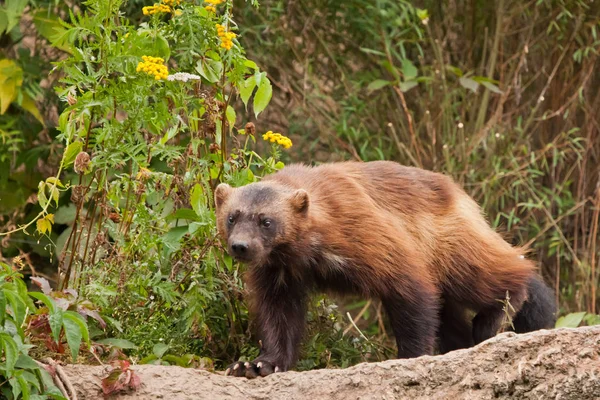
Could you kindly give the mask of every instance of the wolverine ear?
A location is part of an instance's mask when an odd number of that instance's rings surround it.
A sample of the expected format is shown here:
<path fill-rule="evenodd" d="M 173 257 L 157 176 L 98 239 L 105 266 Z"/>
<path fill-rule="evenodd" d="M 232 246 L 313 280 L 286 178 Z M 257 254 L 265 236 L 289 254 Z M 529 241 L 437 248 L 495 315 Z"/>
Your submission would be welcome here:
<path fill-rule="evenodd" d="M 223 205 L 231 193 L 233 189 L 231 186 L 225 183 L 221 183 L 216 187 L 215 192 L 215 203 L 217 208 L 218 208 Z"/>
<path fill-rule="evenodd" d="M 297 212 L 304 212 L 308 209 L 309 203 L 309 196 L 306 191 L 302 189 L 298 189 L 293 194 L 291 199 L 291 203 L 294 208 Z"/>

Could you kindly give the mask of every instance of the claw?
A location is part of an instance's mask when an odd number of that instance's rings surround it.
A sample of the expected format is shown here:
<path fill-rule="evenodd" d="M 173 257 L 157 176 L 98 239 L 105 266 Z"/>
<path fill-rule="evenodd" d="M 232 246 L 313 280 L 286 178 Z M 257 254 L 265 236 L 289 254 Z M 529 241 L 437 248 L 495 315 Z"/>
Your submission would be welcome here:
<path fill-rule="evenodd" d="M 260 368 L 258 369 L 262 368 L 262 362 L 259 362 L 256 364 L 257 368 Z"/>
<path fill-rule="evenodd" d="M 275 373 L 280 372 L 281 371 L 279 367 L 277 365 L 275 368 Z"/>
<path fill-rule="evenodd" d="M 225 375 L 228 376 L 231 370 L 229 369 L 231 368 L 227 368 L 225 372 Z"/>
<path fill-rule="evenodd" d="M 239 364 L 236 364 L 233 368 L 233 370 L 237 370 L 239 368 Z"/>
<path fill-rule="evenodd" d="M 244 366 L 247 368 L 251 367 L 250 366 L 250 363 L 249 362 L 245 362 Z"/>

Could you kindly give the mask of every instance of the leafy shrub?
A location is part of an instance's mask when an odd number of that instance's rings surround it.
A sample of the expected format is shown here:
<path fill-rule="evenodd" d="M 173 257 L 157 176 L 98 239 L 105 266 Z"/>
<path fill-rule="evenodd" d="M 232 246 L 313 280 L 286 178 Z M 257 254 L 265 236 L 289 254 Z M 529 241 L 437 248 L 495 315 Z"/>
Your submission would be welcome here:
<path fill-rule="evenodd" d="M 256 122 L 273 95 L 270 79 L 246 54 L 236 38 L 240 31 L 233 18 L 231 1 L 195 5 L 191 2 L 163 1 L 160 6 L 143 7 L 140 23 L 121 13 L 125 2 L 89 0 L 76 13 L 70 13 L 70 23 L 61 22 L 52 36 L 52 45 L 69 53 L 54 65 L 61 84 L 55 89 L 64 106 L 58 118 L 56 142 L 63 150 L 56 174 L 39 182 L 37 190 L 38 214 L 27 223 L 8 233 L 26 232 L 34 224 L 39 235 L 55 245 L 55 255 L 59 262 L 60 288 L 72 306 L 81 311 L 81 302 L 86 302 L 94 353 L 109 359 L 123 359 L 126 354 L 141 362 L 215 368 L 239 358 L 256 356 L 258 349 L 252 337 L 243 297 L 242 268 L 229 257 L 217 239 L 212 190 L 222 180 L 239 187 L 283 167 L 282 153 L 294 145 L 290 139 Z M 340 316 L 319 302 L 312 307 L 311 341 L 307 345 L 305 366 L 350 364 L 363 359 L 365 341 L 329 333 Z M 57 323 L 57 311 L 65 323 L 72 320 L 72 311 L 63 312 L 47 303 L 50 320 Z M 49 345 L 51 351 L 63 350 Z"/>
<path fill-rule="evenodd" d="M 73 297 L 73 293 L 57 293 L 51 291 L 44 280 L 38 281 L 45 286 L 45 293 L 28 291 L 20 273 L 4 263 L 0 263 L 0 361 L 0 393 L 7 399 L 15 399 L 20 397 L 24 399 L 63 398 L 61 392 L 54 384 L 52 378 L 46 370 L 30 356 L 40 348 L 36 348 L 35 343 L 45 343 L 53 352 L 63 352 L 65 347 L 64 339 L 71 350 L 72 359 L 76 361 L 82 341 L 90 345 L 87 324 L 83 315 L 94 315 L 93 310 L 86 308 L 85 303 L 75 307 L 65 298 Z M 43 304 L 39 307 L 34 303 L 36 299 Z"/>

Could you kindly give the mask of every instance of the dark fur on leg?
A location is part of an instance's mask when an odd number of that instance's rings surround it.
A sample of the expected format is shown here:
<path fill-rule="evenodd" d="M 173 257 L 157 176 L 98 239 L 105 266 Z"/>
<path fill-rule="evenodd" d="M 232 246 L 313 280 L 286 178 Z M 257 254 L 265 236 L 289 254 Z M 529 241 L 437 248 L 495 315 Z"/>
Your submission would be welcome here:
<path fill-rule="evenodd" d="M 498 302 L 498 305 L 491 305 L 480 310 L 473 320 L 472 325 L 474 344 L 478 344 L 496 335 L 502 326 L 502 322 L 506 314 L 504 312 L 502 303 Z M 520 292 L 516 292 L 510 293 L 510 303 L 515 310 L 520 310 L 526 297 L 526 290 L 525 288 Z"/>
<path fill-rule="evenodd" d="M 262 343 L 259 356 L 251 362 L 239 362 L 231 364 L 227 370 L 227 375 L 241 377 L 254 378 L 258 376 L 266 376 L 272 373 L 287 371 L 297 361 L 299 345 L 304 331 L 306 307 L 306 292 L 301 282 L 290 275 L 280 268 L 271 265 L 253 269 L 250 273 L 249 285 L 252 296 L 252 305 L 258 336 Z"/>
<path fill-rule="evenodd" d="M 515 333 L 524 333 L 542 329 L 550 329 L 555 326 L 556 318 L 557 306 L 554 293 L 544 282 L 540 276 L 533 276 L 529 282 L 528 287 L 528 297 L 520 311 L 518 312 L 513 321 L 514 329 Z"/>
<path fill-rule="evenodd" d="M 392 327 L 397 344 L 398 350 L 398 359 L 409 358 L 432 354 L 435 341 L 435 333 L 439 324 L 438 309 L 438 301 L 435 295 L 430 294 L 425 290 L 421 292 L 419 297 L 407 297 L 400 294 L 396 294 L 382 298 L 382 302 L 387 313 Z M 409 300 L 418 299 L 418 303 L 414 301 Z"/>
<path fill-rule="evenodd" d="M 438 344 L 439 353 L 442 354 L 459 349 L 466 348 L 473 346 L 471 321 L 464 307 L 447 298 L 443 305 L 440 314 L 441 321 L 438 336 L 439 343 Z"/>

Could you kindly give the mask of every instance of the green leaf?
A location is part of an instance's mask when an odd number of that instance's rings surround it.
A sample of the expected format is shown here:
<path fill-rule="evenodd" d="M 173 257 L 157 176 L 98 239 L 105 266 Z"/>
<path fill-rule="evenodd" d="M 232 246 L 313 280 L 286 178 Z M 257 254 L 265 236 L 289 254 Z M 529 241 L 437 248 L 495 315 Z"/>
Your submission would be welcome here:
<path fill-rule="evenodd" d="M 222 73 L 223 67 L 222 62 L 208 58 L 203 59 L 199 60 L 196 65 L 196 71 L 210 83 L 214 83 L 218 82 Z"/>
<path fill-rule="evenodd" d="M 450 65 L 446 65 L 446 69 L 455 74 L 459 78 L 463 76 L 463 73 L 461 69 L 457 67 Z"/>
<path fill-rule="evenodd" d="M 157 358 L 161 358 L 164 354 L 169 348 L 169 346 L 164 343 L 158 343 L 153 346 L 153 353 Z"/>
<path fill-rule="evenodd" d="M 206 207 L 206 199 L 203 188 L 200 184 L 196 184 L 193 188 L 191 193 L 190 202 L 193 209 L 198 216 L 202 215 Z"/>
<path fill-rule="evenodd" d="M 229 272 L 233 271 L 233 261 L 232 257 L 227 254 L 223 254 L 223 260 Z"/>
<path fill-rule="evenodd" d="M 21 18 L 22 13 L 29 2 L 29 0 L 6 0 L 6 3 L 4 7 L 7 16 L 8 24 L 6 31 L 9 32 L 15 27 L 17 26 Z"/>
<path fill-rule="evenodd" d="M 168 129 L 160 140 L 160 144 L 165 144 L 171 139 L 176 136 L 176 135 L 178 131 L 178 127 L 176 124 Z"/>
<path fill-rule="evenodd" d="M 363 52 L 369 54 L 378 55 L 384 57 L 386 57 L 386 54 L 383 52 L 376 50 L 362 47 L 358 48 Z"/>
<path fill-rule="evenodd" d="M 161 35 L 157 30 L 149 29 L 142 29 L 137 32 L 139 38 L 136 46 L 144 49 L 146 55 L 157 56 L 163 58 L 168 61 L 170 54 L 170 47 L 166 38 Z"/>
<path fill-rule="evenodd" d="M 158 358 L 153 354 L 152 354 L 142 358 L 139 362 L 139 364 L 156 364 L 156 362 L 155 362 Z"/>
<path fill-rule="evenodd" d="M 5 32 L 7 27 L 8 27 L 8 21 L 6 13 L 4 10 L 5 9 L 0 8 L 0 37 Z"/>
<path fill-rule="evenodd" d="M 0 327 L 3 327 L 5 322 L 6 316 L 6 297 L 3 290 L 0 290 Z"/>
<path fill-rule="evenodd" d="M 230 132 L 231 132 L 233 128 L 236 121 L 236 113 L 233 107 L 229 105 L 228 104 L 226 111 L 226 115 L 229 127 Z"/>
<path fill-rule="evenodd" d="M 12 310 L 12 313 L 14 317 L 14 322 L 17 327 L 21 327 L 25 321 L 26 315 L 26 305 L 25 303 L 17 293 L 6 289 L 4 289 L 4 293 Z"/>
<path fill-rule="evenodd" d="M 589 313 L 582 319 L 586 322 L 587 326 L 600 325 L 600 315 Z"/>
<path fill-rule="evenodd" d="M 179 219 L 195 221 L 199 221 L 200 219 L 195 211 L 191 209 L 185 208 L 181 208 L 176 211 L 168 218 L 171 219 Z"/>
<path fill-rule="evenodd" d="M 34 100 L 28 95 L 25 93 L 23 93 L 22 99 L 19 105 L 25 110 L 27 111 L 35 117 L 41 124 L 45 126 L 45 123 L 36 105 Z"/>
<path fill-rule="evenodd" d="M 87 332 L 87 327 L 84 321 L 82 324 L 79 319 L 74 316 L 76 315 L 80 315 L 71 311 L 65 311 L 63 318 L 63 326 L 65 330 L 65 335 L 70 349 L 73 362 L 77 361 L 77 358 L 82 340 L 86 336 Z M 85 327 L 85 333 L 83 332 Z M 89 334 L 88 336 L 88 342 L 89 340 Z"/>
<path fill-rule="evenodd" d="M 41 292 L 29 292 L 29 295 L 34 298 L 42 302 L 48 309 L 50 314 L 54 313 L 55 309 L 55 307 L 54 300 L 45 294 Z"/>
<path fill-rule="evenodd" d="M 16 368 L 27 369 L 35 370 L 40 368 L 33 358 L 25 354 L 20 354 L 16 362 L 15 366 Z"/>
<path fill-rule="evenodd" d="M 412 62 L 408 59 L 402 59 L 402 72 L 405 80 L 410 80 L 416 78 L 418 71 L 417 69 Z"/>
<path fill-rule="evenodd" d="M 186 225 L 172 228 L 163 236 L 162 241 L 171 251 L 177 251 L 180 249 L 181 245 L 180 241 L 183 236 L 188 232 L 188 226 Z"/>
<path fill-rule="evenodd" d="M 482 81 L 481 84 L 489 90 L 493 92 L 498 94 L 502 94 L 503 93 L 497 86 L 490 82 L 486 81 Z"/>
<path fill-rule="evenodd" d="M 68 205 L 61 207 L 56 211 L 54 219 L 56 224 L 71 224 L 75 219 L 77 207 L 73 203 L 69 203 Z"/>
<path fill-rule="evenodd" d="M 253 76 L 244 81 L 242 85 L 239 88 L 239 90 L 240 96 L 245 106 L 246 111 L 247 109 L 248 102 L 256 86 L 256 81 Z"/>
<path fill-rule="evenodd" d="M 418 82 L 413 80 L 409 81 L 403 82 L 402 81 L 399 85 L 401 92 L 405 93 L 407 92 L 418 85 Z"/>
<path fill-rule="evenodd" d="M 8 59 L 0 60 L 0 115 L 4 114 L 10 105 L 17 96 L 17 88 L 21 87 L 23 79 L 23 70 L 12 60 Z"/>
<path fill-rule="evenodd" d="M 555 325 L 556 328 L 565 327 L 570 328 L 574 328 L 578 327 L 585 316 L 586 312 L 579 312 L 575 313 L 571 313 L 564 316 L 558 319 Z"/>
<path fill-rule="evenodd" d="M 14 370 L 15 365 L 17 361 L 18 348 L 16 343 L 11 336 L 6 333 L 0 333 L 0 346 L 4 351 L 4 365 L 10 376 Z"/>
<path fill-rule="evenodd" d="M 48 200 L 47 196 L 45 192 L 46 183 L 44 181 L 40 181 L 38 185 L 38 202 L 42 208 L 45 208 L 48 202 Z"/>
<path fill-rule="evenodd" d="M 254 97 L 253 103 L 254 111 L 256 117 L 266 108 L 270 101 L 272 96 L 272 87 L 270 82 L 265 75 L 261 80 L 256 93 Z"/>
<path fill-rule="evenodd" d="M 463 76 L 459 78 L 459 83 L 465 88 L 470 90 L 474 92 L 476 92 L 479 86 L 479 83 L 472 79 Z"/>
<path fill-rule="evenodd" d="M 55 203 L 58 208 L 59 195 L 60 195 L 59 189 L 55 186 L 49 186 L 50 194 Z"/>
<path fill-rule="evenodd" d="M 41 386 L 37 376 L 30 372 L 26 370 L 22 370 L 24 371 L 21 371 L 21 375 L 23 378 L 28 389 L 33 388 L 37 389 L 37 391 L 41 391 Z M 23 400 L 28 399 L 24 395 Z"/>
<path fill-rule="evenodd" d="M 58 20 L 58 16 L 53 13 L 48 9 L 40 9 L 33 14 L 33 21 L 37 31 L 41 36 L 45 38 L 56 47 L 64 51 L 70 52 L 70 47 L 66 45 L 54 43 L 56 37 L 65 32 L 65 30 Z"/>
<path fill-rule="evenodd" d="M 63 155 L 62 164 L 63 168 L 70 166 L 75 160 L 78 154 L 82 151 L 83 147 L 83 142 L 76 141 L 68 145 Z"/>
<path fill-rule="evenodd" d="M 246 59 L 244 62 L 244 66 L 248 67 L 249 68 L 254 70 L 258 70 L 258 68 L 257 64 L 253 61 Z"/>
<path fill-rule="evenodd" d="M 380 89 L 391 84 L 392 82 L 385 80 L 378 79 L 370 83 L 367 87 L 367 91 L 371 94 L 372 92 Z"/>
<path fill-rule="evenodd" d="M 64 312 L 60 307 L 55 307 L 54 311 L 50 313 L 48 318 L 50 327 L 51 327 L 52 335 L 54 342 L 58 343 L 60 335 L 61 330 L 63 325 L 63 318 Z"/>
<path fill-rule="evenodd" d="M 115 347 L 122 349 L 137 349 L 137 346 L 133 343 L 125 339 L 111 338 L 107 338 L 100 340 L 96 341 L 96 343 L 107 345 Z"/>

